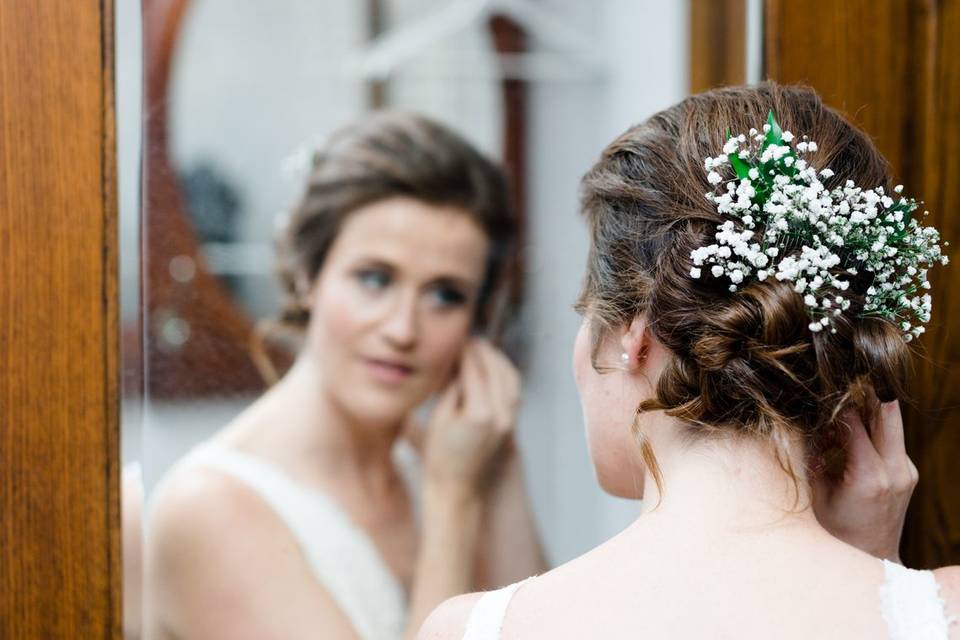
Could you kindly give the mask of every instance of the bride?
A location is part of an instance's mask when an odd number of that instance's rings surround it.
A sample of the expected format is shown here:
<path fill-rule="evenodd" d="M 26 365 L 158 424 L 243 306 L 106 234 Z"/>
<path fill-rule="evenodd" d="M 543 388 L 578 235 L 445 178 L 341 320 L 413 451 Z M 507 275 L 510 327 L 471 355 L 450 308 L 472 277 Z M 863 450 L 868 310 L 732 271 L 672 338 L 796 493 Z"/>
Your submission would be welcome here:
<path fill-rule="evenodd" d="M 689 98 L 626 132 L 608 146 L 583 182 L 583 208 L 593 238 L 580 305 L 585 319 L 573 349 L 573 368 L 582 402 L 590 452 L 600 484 L 611 494 L 644 499 L 642 515 L 625 531 L 581 557 L 540 576 L 497 591 L 454 597 L 432 613 L 418 636 L 424 640 L 635 638 L 883 638 L 925 640 L 960 638 L 951 616 L 960 615 L 960 566 L 920 573 L 897 564 L 897 543 L 917 471 L 906 455 L 897 399 L 903 397 L 910 341 L 929 318 L 929 298 L 922 295 L 927 266 L 941 261 L 937 233 L 908 223 L 915 203 L 893 190 L 888 165 L 868 138 L 806 88 L 767 84 L 718 90 Z"/>
<path fill-rule="evenodd" d="M 502 585 L 542 569 L 543 561 L 522 483 L 522 469 L 510 435 L 519 399 L 519 377 L 505 356 L 477 335 L 488 328 L 515 238 L 503 174 L 459 136 L 421 117 L 382 113 L 339 131 L 317 155 L 306 191 L 286 230 L 280 270 L 288 300 L 282 320 L 304 338 L 293 368 L 248 409 L 169 472 L 153 497 L 146 533 L 144 622 L 147 638 L 170 639 L 314 638 L 384 640 L 412 637 L 428 612 L 445 599 L 465 591 Z M 397 442 L 406 435 L 420 443 L 422 478 L 414 478 L 394 455 Z M 408 427 L 417 408 L 433 394 L 439 398 L 424 429 Z"/>

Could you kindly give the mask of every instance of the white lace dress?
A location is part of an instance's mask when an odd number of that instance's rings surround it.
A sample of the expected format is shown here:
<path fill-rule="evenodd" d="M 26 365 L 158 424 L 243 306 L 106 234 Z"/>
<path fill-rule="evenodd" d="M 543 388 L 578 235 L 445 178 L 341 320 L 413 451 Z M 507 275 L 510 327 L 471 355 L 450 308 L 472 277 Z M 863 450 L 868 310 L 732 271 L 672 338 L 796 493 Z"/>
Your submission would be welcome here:
<path fill-rule="evenodd" d="M 949 628 L 954 621 L 948 618 L 933 572 L 912 570 L 884 560 L 885 578 L 879 593 L 882 614 L 887 624 L 889 640 L 948 640 Z M 468 619 L 463 640 L 500 640 L 502 627 L 510 601 L 521 586 L 532 577 L 499 590 L 484 593 L 474 606 Z"/>
<path fill-rule="evenodd" d="M 190 453 L 191 461 L 226 474 L 250 488 L 268 504 L 294 535 L 313 573 L 350 621 L 360 640 L 396 640 L 402 637 L 406 622 L 407 603 L 403 587 L 388 568 L 368 535 L 350 520 L 346 513 L 323 493 L 300 485 L 280 468 L 258 457 L 215 445 L 204 445 Z"/>

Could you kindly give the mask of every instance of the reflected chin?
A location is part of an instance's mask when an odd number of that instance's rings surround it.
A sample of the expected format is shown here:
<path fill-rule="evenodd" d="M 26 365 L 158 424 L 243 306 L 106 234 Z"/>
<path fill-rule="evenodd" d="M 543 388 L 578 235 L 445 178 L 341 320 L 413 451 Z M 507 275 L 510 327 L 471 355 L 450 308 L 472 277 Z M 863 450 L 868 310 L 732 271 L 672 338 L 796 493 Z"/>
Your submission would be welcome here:
<path fill-rule="evenodd" d="M 340 401 L 354 419 L 361 423 L 372 424 L 394 425 L 405 420 L 426 398 L 428 394 L 423 385 L 391 384 L 365 377 L 349 382 L 344 380 L 338 393 Z"/>

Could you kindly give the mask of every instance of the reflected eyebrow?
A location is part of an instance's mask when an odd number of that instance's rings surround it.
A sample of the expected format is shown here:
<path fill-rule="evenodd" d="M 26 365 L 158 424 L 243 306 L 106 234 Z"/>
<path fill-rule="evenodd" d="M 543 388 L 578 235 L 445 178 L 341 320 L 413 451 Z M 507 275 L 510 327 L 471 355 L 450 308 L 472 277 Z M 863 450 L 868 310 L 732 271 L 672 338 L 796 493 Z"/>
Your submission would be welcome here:
<path fill-rule="evenodd" d="M 361 256 L 356 257 L 352 262 L 352 268 L 365 267 L 371 267 L 380 268 L 391 271 L 395 271 L 396 267 L 392 264 L 384 259 L 370 256 Z"/>
<path fill-rule="evenodd" d="M 447 275 L 448 276 L 441 276 L 433 279 L 428 284 L 432 286 L 441 285 L 461 289 L 467 291 L 473 291 L 479 289 L 480 284 L 470 279 Z"/>

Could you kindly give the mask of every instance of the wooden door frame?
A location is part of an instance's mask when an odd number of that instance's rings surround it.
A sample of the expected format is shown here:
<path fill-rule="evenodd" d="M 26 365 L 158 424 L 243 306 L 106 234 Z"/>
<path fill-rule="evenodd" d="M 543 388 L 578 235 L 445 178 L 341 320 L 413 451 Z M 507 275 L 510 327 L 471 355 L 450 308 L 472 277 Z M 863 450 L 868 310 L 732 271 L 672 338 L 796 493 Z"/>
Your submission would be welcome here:
<path fill-rule="evenodd" d="M 43 0 L 42 2 L 0 2 L 0 638 L 121 638 L 120 436 L 120 396 L 115 122 L 114 117 L 114 17 L 112 0 Z"/>

